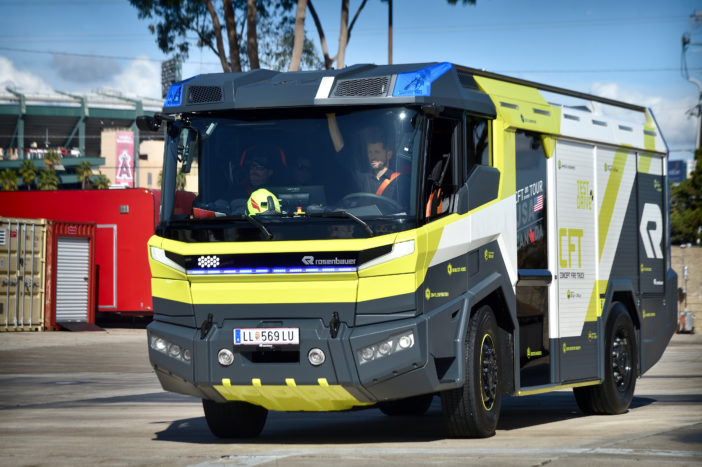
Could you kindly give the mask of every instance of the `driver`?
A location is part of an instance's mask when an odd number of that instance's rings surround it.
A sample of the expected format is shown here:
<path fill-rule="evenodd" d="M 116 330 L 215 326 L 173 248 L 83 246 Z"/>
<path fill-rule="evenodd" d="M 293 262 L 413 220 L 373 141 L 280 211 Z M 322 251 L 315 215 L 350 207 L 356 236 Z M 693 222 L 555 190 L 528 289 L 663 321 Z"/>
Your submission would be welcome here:
<path fill-rule="evenodd" d="M 366 146 L 367 156 L 370 168 L 370 172 L 363 172 L 358 174 L 358 182 L 360 190 L 378 195 L 389 197 L 396 200 L 398 199 L 398 184 L 395 180 L 402 174 L 399 172 L 391 172 L 389 168 L 389 163 L 393 155 L 393 152 L 387 138 L 382 135 L 379 131 L 370 131 L 366 140 Z"/>

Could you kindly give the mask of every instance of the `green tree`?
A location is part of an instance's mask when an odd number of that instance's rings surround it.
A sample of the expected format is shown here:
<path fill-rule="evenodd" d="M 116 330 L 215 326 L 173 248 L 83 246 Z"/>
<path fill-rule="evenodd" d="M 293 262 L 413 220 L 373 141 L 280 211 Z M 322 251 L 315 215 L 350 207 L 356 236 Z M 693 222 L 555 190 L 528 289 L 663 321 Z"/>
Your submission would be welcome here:
<path fill-rule="evenodd" d="M 91 180 L 93 173 L 92 169 L 92 165 L 87 161 L 83 161 L 76 169 L 76 174 L 81 184 L 83 191 L 91 186 Z"/>
<path fill-rule="evenodd" d="M 695 244 L 702 239 L 701 231 L 702 229 L 702 150 L 698 149 L 695 153 L 696 167 L 690 177 L 679 184 L 671 188 L 670 197 L 671 237 L 671 243 L 676 244 L 687 243 L 691 243 Z"/>
<path fill-rule="evenodd" d="M 44 164 L 47 169 L 53 171 L 55 170 L 55 166 L 61 163 L 61 156 L 55 151 L 51 150 L 47 152 L 44 158 Z"/>
<path fill-rule="evenodd" d="M 0 188 L 4 191 L 18 191 L 18 180 L 17 173 L 13 170 L 8 168 L 0 172 Z"/>
<path fill-rule="evenodd" d="M 175 189 L 179 191 L 184 191 L 186 184 L 186 174 L 178 170 L 176 177 L 176 185 Z M 159 171 L 158 178 L 158 184 L 159 188 L 162 187 L 162 171 Z"/>
<path fill-rule="evenodd" d="M 37 187 L 39 190 L 46 191 L 58 190 L 59 178 L 55 171 L 48 169 L 44 169 L 39 172 L 39 178 L 37 183 Z"/>
<path fill-rule="evenodd" d="M 153 20 L 148 29 L 156 36 L 157 44 L 164 53 L 175 53 L 184 58 L 188 56 L 190 36 L 194 34 L 197 39 L 197 46 L 207 48 L 217 56 L 224 72 L 237 72 L 246 69 L 260 69 L 260 56 L 267 57 L 277 54 L 280 47 L 288 47 L 288 41 L 279 41 L 279 36 L 285 35 L 295 19 L 291 13 L 296 3 L 295 0 L 223 0 L 215 5 L 214 0 L 130 0 L 131 4 L 137 9 L 139 18 Z M 277 62 L 268 63 L 264 61 L 264 65 L 271 66 Z M 315 53 L 313 48 L 305 53 Z"/>
<path fill-rule="evenodd" d="M 31 190 L 34 182 L 37 175 L 37 169 L 36 167 L 31 159 L 25 159 L 22 163 L 19 169 L 19 175 L 25 185 L 27 190 Z"/>
<path fill-rule="evenodd" d="M 93 187 L 96 189 L 107 189 L 111 186 L 111 182 L 108 177 L 100 172 L 99 173 L 99 174 L 93 178 L 91 182 Z"/>

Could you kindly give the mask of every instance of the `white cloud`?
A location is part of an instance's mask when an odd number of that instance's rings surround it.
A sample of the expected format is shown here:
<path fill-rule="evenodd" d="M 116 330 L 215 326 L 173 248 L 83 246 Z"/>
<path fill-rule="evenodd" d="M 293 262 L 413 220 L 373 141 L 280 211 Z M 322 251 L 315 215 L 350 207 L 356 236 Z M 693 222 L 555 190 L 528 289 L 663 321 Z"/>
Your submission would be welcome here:
<path fill-rule="evenodd" d="M 160 99 L 161 97 L 161 76 L 160 63 L 151 61 L 144 59 L 147 57 L 140 57 L 140 59 L 133 61 L 121 72 L 113 77 L 111 81 L 106 84 L 107 87 L 119 91 L 128 96 L 150 97 Z"/>
<path fill-rule="evenodd" d="M 83 83 L 93 83 L 102 81 L 121 71 L 121 67 L 115 60 L 94 55 L 86 56 L 80 56 L 64 54 L 54 54 L 50 64 L 51 68 L 64 80 L 68 82 Z"/>
<path fill-rule="evenodd" d="M 693 95 L 678 99 L 669 99 L 659 96 L 647 96 L 640 93 L 622 90 L 617 83 L 594 83 L 591 88 L 591 93 L 599 96 L 644 106 L 652 109 L 655 117 L 670 148 L 695 148 L 697 118 L 687 116 L 688 111 L 696 105 L 697 101 Z"/>
<path fill-rule="evenodd" d="M 28 71 L 16 69 L 13 63 L 5 57 L 0 56 L 0 86 L 3 90 L 7 87 L 11 88 L 23 93 L 30 94 L 48 94 L 52 93 L 52 87 L 47 84 L 44 80 Z"/>

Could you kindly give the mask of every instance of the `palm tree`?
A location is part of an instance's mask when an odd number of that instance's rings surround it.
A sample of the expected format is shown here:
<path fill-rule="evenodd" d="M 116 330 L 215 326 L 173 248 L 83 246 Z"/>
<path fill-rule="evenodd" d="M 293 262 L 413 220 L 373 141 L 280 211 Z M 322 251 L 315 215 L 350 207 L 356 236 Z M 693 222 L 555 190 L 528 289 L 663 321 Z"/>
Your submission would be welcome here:
<path fill-rule="evenodd" d="M 108 177 L 103 174 L 100 172 L 91 183 L 94 188 L 99 189 L 107 189 L 110 187 L 111 183 Z"/>
<path fill-rule="evenodd" d="M 183 191 L 185 190 L 186 183 L 187 179 L 186 178 L 186 174 L 180 171 L 178 171 L 176 178 L 176 190 Z"/>
<path fill-rule="evenodd" d="M 32 185 L 35 180 L 37 173 L 36 167 L 33 162 L 33 161 L 29 159 L 25 159 L 20 167 L 19 172 L 20 177 L 26 186 L 27 190 L 31 190 Z"/>
<path fill-rule="evenodd" d="M 18 187 L 18 182 L 17 173 L 13 170 L 8 168 L 0 172 L 0 186 L 3 191 L 17 191 Z"/>
<path fill-rule="evenodd" d="M 84 190 L 91 186 L 91 178 L 93 174 L 91 164 L 87 161 L 83 161 L 76 169 L 76 173 L 80 182 L 81 182 L 82 188 Z"/>
<path fill-rule="evenodd" d="M 177 172 L 176 181 L 176 190 L 183 191 L 185 190 L 186 182 L 187 181 L 186 174 L 180 171 Z M 158 185 L 160 189 L 162 185 L 162 171 L 160 171 L 158 177 Z"/>
<path fill-rule="evenodd" d="M 47 152 L 44 158 L 44 163 L 47 169 L 52 171 L 55 170 L 55 165 L 57 165 L 61 162 L 61 158 L 57 152 L 53 150 Z"/>
<path fill-rule="evenodd" d="M 45 191 L 58 190 L 59 180 L 58 176 L 54 170 L 45 169 L 39 172 L 39 179 L 37 185 L 37 189 Z"/>

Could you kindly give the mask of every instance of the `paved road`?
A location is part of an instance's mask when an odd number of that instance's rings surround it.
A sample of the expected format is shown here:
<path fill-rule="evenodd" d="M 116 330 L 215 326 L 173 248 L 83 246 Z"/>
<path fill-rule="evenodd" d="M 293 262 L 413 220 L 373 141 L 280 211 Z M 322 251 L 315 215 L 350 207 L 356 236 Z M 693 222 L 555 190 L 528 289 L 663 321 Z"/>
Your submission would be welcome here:
<path fill-rule="evenodd" d="M 254 465 L 319 466 L 335 463 L 342 465 L 520 465 L 596 465 L 601 463 L 623 465 L 702 465 L 702 335 L 676 335 L 659 363 L 639 382 L 630 412 L 617 416 L 582 416 L 570 391 L 505 400 L 496 437 L 485 440 L 460 440 L 443 438 L 440 405 L 438 397 L 425 417 L 389 418 L 376 409 L 344 413 L 271 413 L 260 438 L 242 443 L 225 443 L 213 437 L 206 426 L 199 400 L 162 391 L 148 364 L 144 329 L 111 329 L 105 332 L 0 334 L 0 466 L 45 465 L 147 465 L 250 466 Z"/>

